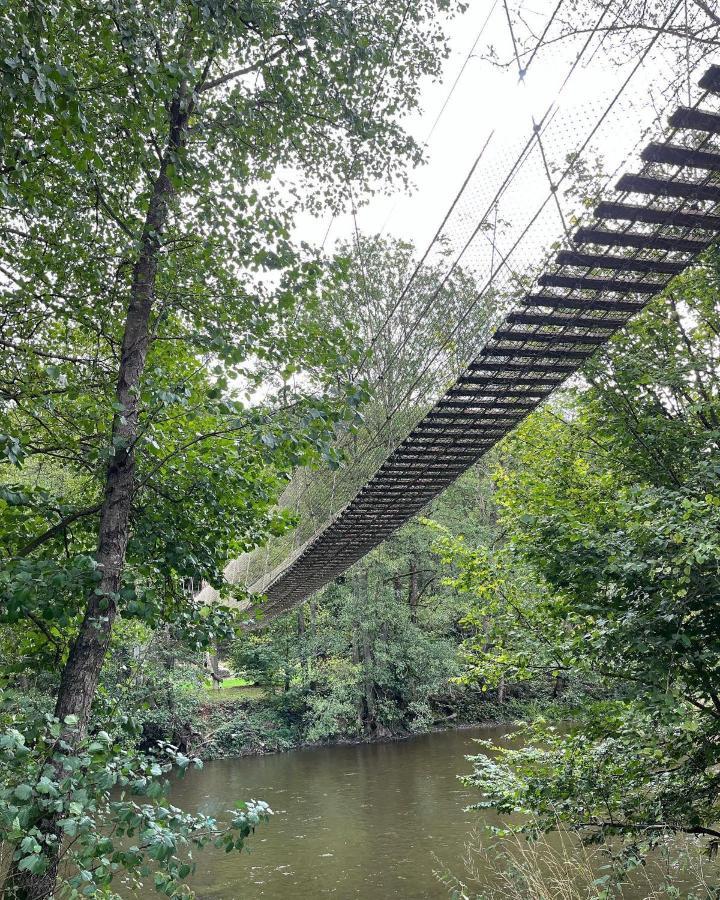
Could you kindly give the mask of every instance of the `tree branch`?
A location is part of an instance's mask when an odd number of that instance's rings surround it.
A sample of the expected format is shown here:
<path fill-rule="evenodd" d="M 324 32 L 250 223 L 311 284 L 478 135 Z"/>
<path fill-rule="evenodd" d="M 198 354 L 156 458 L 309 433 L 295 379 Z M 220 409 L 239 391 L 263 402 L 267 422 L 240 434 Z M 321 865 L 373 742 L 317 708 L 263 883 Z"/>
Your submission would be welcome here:
<path fill-rule="evenodd" d="M 696 6 L 700 8 L 715 24 L 720 26 L 720 17 L 705 0 L 693 0 Z"/>
<path fill-rule="evenodd" d="M 284 53 L 286 48 L 280 47 L 273 53 L 265 57 L 259 62 L 249 66 L 232 71 L 210 81 L 205 81 L 196 89 L 196 93 L 204 93 L 215 88 L 248 74 L 259 71 L 261 67 L 270 63 L 277 59 Z"/>
<path fill-rule="evenodd" d="M 102 506 L 102 502 L 98 502 L 97 504 L 77 510 L 73 513 L 65 517 L 59 522 L 24 546 L 15 556 L 21 558 L 26 556 L 34 550 L 64 530 L 66 527 L 79 519 L 93 514 L 99 512 Z"/>

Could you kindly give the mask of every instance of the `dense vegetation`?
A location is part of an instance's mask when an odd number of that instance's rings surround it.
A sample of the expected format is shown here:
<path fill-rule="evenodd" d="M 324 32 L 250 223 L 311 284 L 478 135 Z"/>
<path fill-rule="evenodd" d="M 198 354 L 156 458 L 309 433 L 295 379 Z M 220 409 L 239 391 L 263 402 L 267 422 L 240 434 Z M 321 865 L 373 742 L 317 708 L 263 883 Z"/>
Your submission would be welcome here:
<path fill-rule="evenodd" d="M 622 871 L 677 833 L 696 836 L 711 855 L 720 847 L 720 447 L 720 253 L 712 249 L 550 402 L 415 520 L 320 593 L 260 631 L 243 630 L 243 588 L 223 582 L 224 563 L 292 531 L 298 516 L 276 502 L 297 469 L 329 478 L 342 462 L 367 456 L 364 442 L 406 393 L 409 420 L 432 389 L 416 372 L 432 351 L 449 372 L 466 360 L 489 309 L 477 303 L 466 342 L 449 340 L 448 321 L 477 292 L 472 276 L 458 266 L 450 280 L 428 264 L 415 285 L 420 294 L 437 288 L 438 303 L 415 327 L 412 294 L 400 290 L 417 261 L 412 245 L 361 235 L 331 258 L 290 238 L 298 214 L 329 212 L 405 175 L 422 151 L 403 130 L 402 117 L 417 105 L 421 77 L 437 75 L 446 49 L 441 18 L 464 7 L 444 0 L 322 4 L 180 0 L 124 3 L 0 2 L 0 792 L 0 873 L 6 898 L 110 896 L 121 877 L 130 887 L 149 877 L 166 896 L 188 896 L 195 847 L 239 849 L 268 813 L 264 803 L 242 804 L 228 823 L 168 804 L 165 775 L 214 756 L 281 750 L 316 742 L 378 740 L 471 722 L 524 718 L 524 744 L 482 748 L 466 781 L 478 789 L 478 805 L 510 815 L 521 835 L 563 828 L 585 841 L 610 843 Z M 397 325 L 376 342 L 362 379 L 355 378 L 361 349 L 397 307 Z M 192 588 L 203 581 L 220 591 L 220 603 L 202 606 Z M 237 687 L 218 687 L 225 666 Z"/>
<path fill-rule="evenodd" d="M 322 4 L 170 0 L 124 3 L 35 2 L 4 3 L 0 9 L 0 310 L 0 452 L 3 460 L 1 610 L 5 642 L 5 678 L 20 680 L 46 666 L 52 706 L 41 712 L 11 705 L 3 723 L 0 837 L 11 850 L 3 893 L 16 898 L 50 897 L 62 866 L 70 895 L 91 895 L 123 869 L 136 874 L 155 867 L 157 887 L 172 895 L 191 868 L 175 851 L 211 840 L 239 848 L 262 811 L 241 809 L 229 829 L 160 804 L 159 777 L 169 761 L 135 755 L 132 725 L 124 732 L 113 695 L 98 688 L 119 621 L 135 621 L 169 630 L 196 649 L 233 634 L 238 615 L 223 604 L 200 609 L 182 585 L 187 577 L 221 586 L 223 563 L 290 524 L 273 506 L 293 467 L 327 455 L 335 422 L 353 419 L 364 388 L 338 377 L 357 350 L 345 322 L 329 329 L 317 312 L 337 288 L 342 266 L 290 240 L 291 225 L 300 208 L 319 212 L 397 178 L 421 151 L 400 125 L 403 114 L 416 105 L 421 75 L 437 75 L 446 49 L 439 14 L 455 8 L 448 2 Z M 130 850 L 121 838 L 141 834 Z M 166 747 L 181 767 L 189 760 Z"/>
<path fill-rule="evenodd" d="M 499 678 L 533 680 L 539 671 L 605 686 L 606 696 L 571 709 L 572 724 L 559 728 L 542 719 L 531 723 L 523 749 L 497 748 L 495 757 L 477 756 L 471 782 L 483 790 L 485 804 L 505 812 L 530 812 L 533 828 L 552 829 L 563 823 L 590 839 L 621 838 L 629 860 L 636 860 L 670 833 L 702 835 L 713 854 L 720 839 L 718 780 L 719 667 L 718 618 L 720 539 L 719 455 L 720 397 L 720 256 L 714 250 L 697 269 L 680 278 L 585 371 L 587 383 L 529 419 L 505 444 L 495 475 L 499 520 L 506 538 L 498 548 L 476 547 L 460 537 L 444 536 L 439 549 L 457 569 L 451 583 L 475 599 L 471 620 L 482 639 L 468 642 L 469 678 L 497 684 Z"/>

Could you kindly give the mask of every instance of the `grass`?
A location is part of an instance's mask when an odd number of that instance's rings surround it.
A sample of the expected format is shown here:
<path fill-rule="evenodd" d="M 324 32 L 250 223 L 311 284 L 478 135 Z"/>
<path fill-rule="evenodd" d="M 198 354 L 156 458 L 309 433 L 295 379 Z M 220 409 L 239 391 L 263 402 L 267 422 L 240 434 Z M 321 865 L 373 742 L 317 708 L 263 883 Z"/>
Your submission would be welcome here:
<path fill-rule="evenodd" d="M 240 677 L 230 677 L 224 679 L 218 689 L 211 680 L 206 683 L 207 693 L 211 699 L 220 701 L 231 699 L 259 699 L 265 695 L 264 689 L 254 684 L 251 680 Z"/>
<path fill-rule="evenodd" d="M 221 685 L 221 690 L 224 690 L 232 688 L 254 686 L 254 681 L 240 677 L 231 677 L 224 679 Z"/>
<path fill-rule="evenodd" d="M 481 830 L 472 834 L 466 844 L 465 871 L 461 879 L 445 868 L 434 872 L 452 900 L 586 900 L 610 900 L 628 895 L 645 900 L 681 900 L 699 900 L 717 896 L 717 866 L 708 860 L 702 841 L 692 838 L 671 837 L 665 846 L 649 854 L 644 864 L 626 872 L 613 865 L 612 846 L 589 846 L 560 828 L 555 833 L 540 835 L 535 841 L 528 841 L 520 835 L 508 835 L 499 839 L 484 840 Z"/>

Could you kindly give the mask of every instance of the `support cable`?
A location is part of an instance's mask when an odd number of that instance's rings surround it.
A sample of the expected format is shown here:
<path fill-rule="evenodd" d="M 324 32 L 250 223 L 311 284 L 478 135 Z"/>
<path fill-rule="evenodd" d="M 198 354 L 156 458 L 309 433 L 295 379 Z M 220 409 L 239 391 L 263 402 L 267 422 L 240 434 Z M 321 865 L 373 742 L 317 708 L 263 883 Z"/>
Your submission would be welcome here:
<path fill-rule="evenodd" d="M 623 82 L 585 140 L 576 155 L 576 160 L 582 154 L 636 73 L 659 38 L 663 30 L 670 21 L 679 8 L 683 0 L 678 0 L 661 28 L 656 31 L 647 46 L 629 74 Z M 507 260 L 517 248 L 540 215 L 552 196 L 552 191 L 540 205 L 497 268 L 492 274 L 477 296 L 475 301 L 463 315 L 452 333 L 453 336 L 485 292 L 492 284 L 498 272 L 507 264 Z M 413 383 L 410 390 L 414 389 L 431 364 L 435 361 L 444 348 L 440 348 L 426 365 Z M 570 162 L 558 180 L 557 187 L 565 180 L 574 167 L 574 162 Z M 407 391 L 391 412 L 386 422 L 406 399 L 408 395 Z M 440 289 L 432 295 L 436 297 Z"/>
<path fill-rule="evenodd" d="M 508 174 L 471 235 L 453 262 L 438 288 L 433 292 L 399 346 L 394 349 L 391 359 L 384 367 L 378 378 L 380 382 L 386 375 L 390 366 L 399 356 L 425 314 L 426 314 L 482 227 L 491 211 L 496 209 L 499 199 L 513 181 L 528 155 L 539 130 L 534 129 L 513 164 Z M 507 263 L 508 259 L 543 210 L 549 197 L 544 202 L 523 231 L 520 237 L 506 255 L 502 255 L 501 263 L 497 270 L 491 272 L 490 278 L 457 323 L 444 345 L 438 349 L 413 382 L 373 434 L 367 437 L 363 449 L 367 449 L 370 441 L 374 443 L 388 425 L 399 408 L 408 399 L 435 362 L 478 304 L 487 289 L 493 285 L 496 276 Z M 465 190 L 490 140 L 491 133 L 442 222 L 394 307 L 372 339 L 369 350 L 375 346 L 409 289 Z M 613 0 L 606 0 L 599 16 L 569 68 L 556 94 L 540 120 L 539 129 L 547 127 L 556 114 L 558 101 L 596 35 L 609 10 Z M 617 94 L 595 127 L 580 152 L 584 149 L 617 99 Z M 359 376 L 365 371 L 368 360 L 367 354 L 358 371 Z M 641 60 L 645 58 L 655 41 L 648 46 Z M 573 166 L 568 166 L 561 180 L 565 178 Z M 630 78 L 638 68 L 639 62 L 632 71 Z M 656 32 L 655 39 L 659 36 L 660 32 Z M 620 89 L 625 88 L 627 80 Z"/>
<path fill-rule="evenodd" d="M 552 120 L 557 111 L 557 103 L 584 54 L 590 45 L 609 10 L 613 0 L 606 0 L 601 13 L 594 26 L 572 63 L 556 94 L 517 157 L 506 177 L 482 216 L 476 227 L 455 259 L 437 289 L 433 292 L 397 351 L 402 351 L 419 323 L 427 313 L 486 221 L 488 216 L 512 182 L 528 156 L 535 138 Z M 432 246 L 454 207 L 460 199 L 459 195 L 453 202 L 453 206 L 446 216 L 432 243 L 424 253 L 423 260 L 427 258 Z M 371 343 L 372 348 L 382 334 L 382 328 Z M 461 195 L 470 179 L 470 173 L 460 191 Z M 383 378 L 387 371 L 387 366 L 380 374 L 379 379 Z M 407 292 L 407 288 L 401 293 L 401 299 Z M 359 374 L 364 371 L 364 366 L 360 366 Z M 410 281 L 417 275 L 417 268 Z M 407 400 L 407 394 L 402 401 Z M 657 31 L 655 37 L 660 36 Z"/>
<path fill-rule="evenodd" d="M 446 110 L 468 64 L 473 55 L 498 4 L 499 0 L 494 0 L 491 8 L 480 28 L 449 90 L 423 142 L 421 149 L 426 149 L 442 117 Z M 388 224 L 398 207 L 400 200 L 396 201 L 384 220 L 379 233 L 380 238 L 384 234 Z"/>
<path fill-rule="evenodd" d="M 681 0 L 679 0 L 678 4 L 674 7 L 662 28 L 657 31 L 640 59 L 626 79 L 623 83 L 613 99 L 593 128 L 590 134 L 586 139 L 581 149 L 577 155 L 579 156 L 592 139 L 599 128 L 636 72 L 645 59 L 658 38 L 659 38 L 665 27 L 679 7 Z M 549 200 L 549 195 L 543 202 L 538 210 L 506 255 L 502 258 L 496 269 L 492 271 L 491 276 L 487 284 L 476 298 L 470 309 L 466 311 L 461 320 L 453 331 L 453 334 L 456 333 L 459 326 L 467 317 L 473 305 L 474 307 L 482 295 L 493 282 L 496 276 L 507 264 L 508 259 L 516 249 L 522 239 L 523 240 L 529 229 L 539 216 Z M 379 437 L 381 432 L 386 428 L 388 422 L 391 421 L 393 414 L 398 408 L 398 403 L 390 413 L 381 427 L 375 432 L 375 438 Z M 558 183 L 565 179 L 572 168 L 572 164 L 565 169 Z M 607 11 L 609 4 L 603 9 L 603 14 L 596 24 L 595 31 L 596 31 L 603 17 Z M 582 51 L 581 51 L 575 61 L 568 76 L 570 75 L 579 61 Z M 438 355 L 446 349 L 443 347 L 438 350 L 431 362 L 437 359 Z M 544 157 L 544 150 L 540 141 L 540 147 Z M 475 237 L 478 229 L 477 228 L 471 239 Z M 566 79 L 562 86 L 566 84 L 568 79 Z M 549 177 L 549 181 L 552 187 L 552 183 Z M 495 215 L 497 215 L 497 209 L 495 209 Z M 427 371 L 427 365 L 423 371 Z M 462 257 L 462 252 L 458 258 Z M 551 195 L 555 193 L 551 191 Z M 415 384 L 417 384 L 417 378 Z"/>

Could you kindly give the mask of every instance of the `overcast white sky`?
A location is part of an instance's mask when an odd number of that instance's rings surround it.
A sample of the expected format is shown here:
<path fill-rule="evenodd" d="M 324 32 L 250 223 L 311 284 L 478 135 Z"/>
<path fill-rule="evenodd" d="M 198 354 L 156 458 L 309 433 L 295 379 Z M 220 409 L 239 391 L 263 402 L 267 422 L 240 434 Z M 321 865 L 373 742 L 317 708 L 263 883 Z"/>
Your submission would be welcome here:
<path fill-rule="evenodd" d="M 513 153 L 531 133 L 533 118 L 539 119 L 556 95 L 582 42 L 561 42 L 537 54 L 525 80 L 520 83 L 515 65 L 501 70 L 480 57 L 491 43 L 502 60 L 512 60 L 513 52 L 503 0 L 470 0 L 467 12 L 449 21 L 448 29 L 451 52 L 445 64 L 442 83 L 425 82 L 422 93 L 422 112 L 409 118 L 406 125 L 420 143 L 424 141 L 484 23 L 482 35 L 426 148 L 428 162 L 413 173 L 415 188 L 411 195 L 377 196 L 357 214 L 360 232 L 373 233 L 383 230 L 414 243 L 422 252 L 434 233 L 485 140 L 494 131 L 485 176 L 489 193 L 502 176 L 503 162 L 509 167 Z M 618 66 L 607 61 L 605 44 L 599 51 L 592 47 L 559 98 L 560 111 L 557 135 L 548 137 L 549 155 L 560 161 L 587 125 L 589 129 L 636 60 L 630 56 Z M 641 128 L 654 116 L 646 87 L 672 77 L 657 46 L 624 94 L 622 127 L 606 126 L 597 146 L 606 155 L 610 170 L 641 139 Z M 538 34 L 552 14 L 558 0 L 510 0 L 511 11 L 521 7 L 523 16 Z M 299 223 L 300 238 L 321 244 L 331 217 L 319 221 L 307 219 Z M 338 238 L 350 239 L 354 231 L 350 214 L 333 219 L 327 248 Z M 529 206 L 547 187 L 546 179 L 528 179 L 524 194 Z M 548 245 L 562 230 L 558 219 L 556 235 L 547 234 Z M 475 187 L 480 208 L 482 191 Z M 561 125 L 567 130 L 564 140 Z"/>
<path fill-rule="evenodd" d="M 413 173 L 414 190 L 411 195 L 376 196 L 358 214 L 358 225 L 362 232 L 373 233 L 384 229 L 423 248 L 431 238 L 490 132 L 494 130 L 493 143 L 513 146 L 531 131 L 533 114 L 538 119 L 555 94 L 567 71 L 572 54 L 568 51 L 537 56 L 525 80 L 520 83 L 515 65 L 503 70 L 480 57 L 491 43 L 502 60 L 513 59 L 512 46 L 502 0 L 470 0 L 468 10 L 448 23 L 450 55 L 446 61 L 441 83 L 426 81 L 422 90 L 421 111 L 407 120 L 407 128 L 420 144 L 425 140 L 483 26 L 484 30 L 430 139 L 426 152 L 428 162 Z M 523 2 L 523 15 L 541 30 L 555 7 L 557 0 L 535 0 L 531 7 Z M 579 70 L 563 95 L 567 102 L 579 101 L 591 86 Z M 330 221 L 329 217 L 321 221 L 304 221 L 302 225 L 304 239 L 321 243 Z M 333 220 L 328 244 L 339 238 L 350 238 L 354 228 L 349 214 Z"/>

